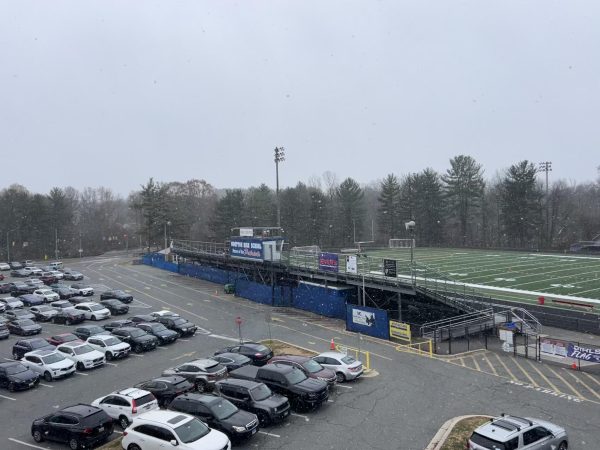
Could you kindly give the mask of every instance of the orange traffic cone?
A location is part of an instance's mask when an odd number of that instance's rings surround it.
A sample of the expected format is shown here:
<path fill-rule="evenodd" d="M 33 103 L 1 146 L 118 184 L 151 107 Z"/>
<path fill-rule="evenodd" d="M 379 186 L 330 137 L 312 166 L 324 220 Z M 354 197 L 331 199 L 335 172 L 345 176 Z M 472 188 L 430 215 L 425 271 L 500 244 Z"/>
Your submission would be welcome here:
<path fill-rule="evenodd" d="M 335 343 L 333 338 L 332 337 L 330 344 L 330 350 L 335 351 L 336 349 Z"/>
<path fill-rule="evenodd" d="M 575 362 L 573 362 L 571 366 L 571 367 L 573 370 L 577 370 L 577 363 Z"/>

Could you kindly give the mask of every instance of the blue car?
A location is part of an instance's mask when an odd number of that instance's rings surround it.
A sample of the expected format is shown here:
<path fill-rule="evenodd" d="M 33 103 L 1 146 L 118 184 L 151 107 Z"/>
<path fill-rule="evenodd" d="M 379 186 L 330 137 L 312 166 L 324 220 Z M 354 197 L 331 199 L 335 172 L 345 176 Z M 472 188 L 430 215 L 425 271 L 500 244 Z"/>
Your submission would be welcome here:
<path fill-rule="evenodd" d="M 19 296 L 19 298 L 22 302 L 24 306 L 30 307 L 31 306 L 37 306 L 41 305 L 45 303 L 45 298 L 41 296 L 33 294 L 27 294 Z"/>

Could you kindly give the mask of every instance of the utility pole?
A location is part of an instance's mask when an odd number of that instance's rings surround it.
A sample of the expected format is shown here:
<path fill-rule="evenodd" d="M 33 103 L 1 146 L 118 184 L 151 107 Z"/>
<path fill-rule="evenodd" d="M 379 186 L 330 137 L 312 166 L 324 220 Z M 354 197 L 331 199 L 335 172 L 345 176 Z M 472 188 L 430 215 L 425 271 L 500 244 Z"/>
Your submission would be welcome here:
<path fill-rule="evenodd" d="M 55 260 L 58 260 L 58 235 L 57 228 L 55 228 Z"/>
<path fill-rule="evenodd" d="M 276 147 L 274 150 L 274 160 L 276 167 L 276 189 L 277 223 L 277 227 L 280 228 L 281 226 L 280 207 L 279 184 L 279 178 L 278 167 L 279 163 L 285 161 L 285 151 L 284 147 Z"/>
<path fill-rule="evenodd" d="M 546 216 L 546 247 L 550 247 L 549 218 L 549 182 L 548 180 L 549 176 L 549 172 L 552 171 L 552 162 L 548 161 L 544 161 L 539 163 L 538 171 L 545 172 L 546 186 L 545 202 Z"/>
<path fill-rule="evenodd" d="M 7 263 L 10 262 L 10 245 L 9 234 L 13 231 L 15 231 L 19 228 L 13 228 L 15 229 L 8 230 L 6 234 L 6 239 L 7 257 Z"/>

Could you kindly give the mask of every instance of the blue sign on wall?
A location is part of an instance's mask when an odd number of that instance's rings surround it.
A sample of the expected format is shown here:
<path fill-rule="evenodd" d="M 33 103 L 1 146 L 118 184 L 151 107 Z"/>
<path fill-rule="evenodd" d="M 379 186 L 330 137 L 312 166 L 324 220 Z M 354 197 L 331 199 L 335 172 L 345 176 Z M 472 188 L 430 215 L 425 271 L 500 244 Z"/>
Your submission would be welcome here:
<path fill-rule="evenodd" d="M 321 252 L 319 258 L 319 269 L 325 271 L 338 272 L 339 265 L 338 254 L 334 253 Z"/>
<path fill-rule="evenodd" d="M 234 257 L 257 260 L 263 261 L 263 245 L 261 239 L 232 239 L 230 243 L 230 255 Z"/>
<path fill-rule="evenodd" d="M 590 347 L 585 347 L 581 346 L 571 343 L 569 343 L 567 347 L 567 355 L 568 357 L 582 360 L 595 363 L 600 363 L 600 348 Z"/>
<path fill-rule="evenodd" d="M 362 333 L 371 336 L 385 339 L 389 339 L 389 325 L 388 312 L 385 310 L 349 304 L 346 307 L 346 326 L 347 330 Z"/>

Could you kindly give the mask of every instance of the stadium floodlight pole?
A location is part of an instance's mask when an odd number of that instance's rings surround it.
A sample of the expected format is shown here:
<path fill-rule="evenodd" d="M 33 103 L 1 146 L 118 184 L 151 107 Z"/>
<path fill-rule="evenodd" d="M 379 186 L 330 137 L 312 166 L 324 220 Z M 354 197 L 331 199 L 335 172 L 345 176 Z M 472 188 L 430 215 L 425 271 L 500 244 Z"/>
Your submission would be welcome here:
<path fill-rule="evenodd" d="M 414 220 L 405 223 L 406 230 L 410 233 L 411 237 L 410 248 L 411 249 L 410 256 L 411 277 L 411 281 L 414 287 L 416 284 L 415 274 L 414 267 L 414 231 L 416 224 Z"/>
<path fill-rule="evenodd" d="M 13 231 L 17 230 L 19 228 L 13 228 L 15 229 L 8 230 L 6 234 L 7 238 L 6 236 L 7 255 L 7 262 L 10 262 L 10 253 L 9 234 Z"/>
<path fill-rule="evenodd" d="M 277 227 L 280 228 L 281 226 L 280 201 L 279 190 L 279 174 L 278 167 L 279 163 L 285 161 L 285 151 L 284 147 L 276 147 L 274 150 L 274 160 L 276 167 L 276 186 L 277 220 Z"/>
<path fill-rule="evenodd" d="M 166 259 L 166 251 L 168 243 L 167 242 L 167 227 L 171 225 L 171 221 L 167 220 L 165 223 L 164 227 L 164 231 L 165 251 L 165 261 Z"/>
<path fill-rule="evenodd" d="M 545 172 L 546 184 L 545 206 L 546 208 L 546 244 L 548 247 L 550 243 L 549 228 L 549 182 L 548 180 L 549 176 L 549 172 L 552 171 L 552 162 L 549 161 L 539 162 L 539 169 L 537 169 L 541 172 Z"/>

